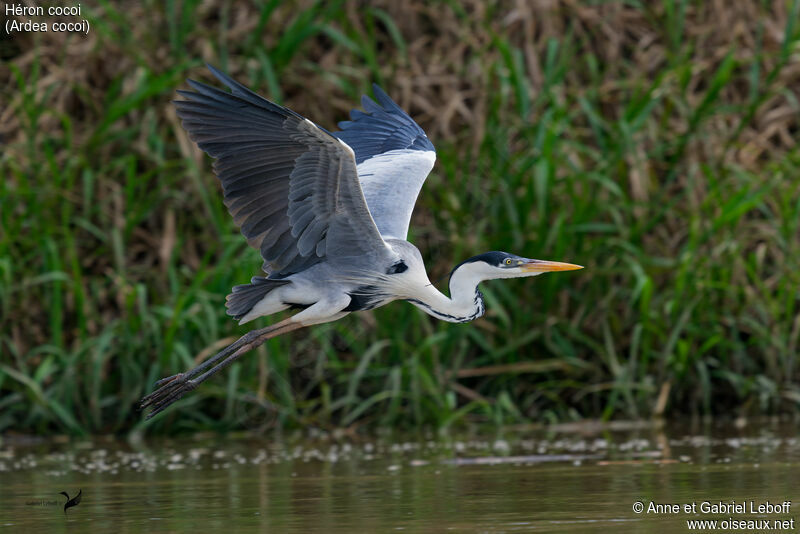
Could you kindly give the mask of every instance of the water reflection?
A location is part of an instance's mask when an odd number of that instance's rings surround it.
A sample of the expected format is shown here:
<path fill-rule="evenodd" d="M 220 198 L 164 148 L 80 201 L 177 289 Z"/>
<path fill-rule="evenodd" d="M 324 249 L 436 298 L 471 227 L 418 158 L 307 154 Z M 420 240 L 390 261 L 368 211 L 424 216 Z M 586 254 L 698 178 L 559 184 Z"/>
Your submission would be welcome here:
<path fill-rule="evenodd" d="M 0 509 L 0 531 L 57 532 L 76 527 L 127 532 L 239 530 L 250 528 L 278 532 L 381 532 L 398 529 L 427 532 L 455 531 L 605 531 L 624 528 L 644 532 L 687 532 L 686 519 L 715 519 L 707 514 L 633 512 L 635 502 L 683 505 L 705 501 L 796 501 L 800 446 L 793 422 L 769 421 L 742 427 L 710 426 L 689 432 L 684 428 L 633 425 L 629 427 L 582 425 L 540 429 L 507 429 L 489 436 L 479 433 L 461 436 L 350 438 L 296 436 L 279 440 L 269 436 L 233 438 L 208 437 L 180 440 L 146 441 L 136 445 L 102 440 L 73 443 L 20 444 L 6 439 L 0 446 L 0 475 L 4 497 Z M 65 514 L 60 506 L 34 506 L 27 503 L 56 499 L 60 491 L 75 492 L 82 488 L 83 500 Z M 795 518 L 793 509 L 774 518 Z"/>

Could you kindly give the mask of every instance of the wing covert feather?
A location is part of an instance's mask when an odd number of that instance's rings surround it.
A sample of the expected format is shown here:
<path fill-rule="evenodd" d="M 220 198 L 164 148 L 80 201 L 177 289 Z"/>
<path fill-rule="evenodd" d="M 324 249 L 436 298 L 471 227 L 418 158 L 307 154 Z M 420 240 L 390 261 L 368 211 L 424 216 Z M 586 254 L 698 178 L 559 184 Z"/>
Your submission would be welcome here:
<path fill-rule="evenodd" d="M 363 111 L 355 109 L 350 112 L 351 120 L 338 123 L 342 131 L 332 133 L 353 148 L 356 157 L 358 177 L 370 212 L 382 236 L 386 238 L 406 239 L 412 212 L 421 188 L 435 161 L 435 149 L 419 125 L 394 102 L 377 84 L 372 84 L 377 102 L 364 95 L 362 99 Z"/>

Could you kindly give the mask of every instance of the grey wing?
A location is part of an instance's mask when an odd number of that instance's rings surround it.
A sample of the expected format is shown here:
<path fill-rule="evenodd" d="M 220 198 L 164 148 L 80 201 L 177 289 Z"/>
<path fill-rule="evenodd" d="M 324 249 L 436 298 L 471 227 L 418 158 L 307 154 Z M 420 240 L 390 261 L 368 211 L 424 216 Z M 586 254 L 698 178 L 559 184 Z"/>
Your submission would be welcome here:
<path fill-rule="evenodd" d="M 435 161 L 435 149 L 423 131 L 377 84 L 372 84 L 377 103 L 365 95 L 361 98 L 364 111 L 356 110 L 351 111 L 351 120 L 340 122 L 339 127 L 343 129 L 332 134 L 353 148 L 356 157 L 358 177 L 370 212 L 381 234 L 386 238 L 406 239 L 411 216 L 419 192 Z"/>
<path fill-rule="evenodd" d="M 227 92 L 192 80 L 188 82 L 195 91 L 179 91 L 187 100 L 175 102 L 182 124 L 199 147 L 216 159 L 214 167 L 223 188 L 225 205 L 250 245 L 258 249 L 264 259 L 264 268 L 274 279 L 302 271 L 323 260 L 352 258 L 355 263 L 383 258 L 389 251 L 369 213 L 357 176 L 356 165 L 352 149 L 326 131 L 291 110 L 268 101 L 209 65 L 211 72 L 233 92 Z"/>

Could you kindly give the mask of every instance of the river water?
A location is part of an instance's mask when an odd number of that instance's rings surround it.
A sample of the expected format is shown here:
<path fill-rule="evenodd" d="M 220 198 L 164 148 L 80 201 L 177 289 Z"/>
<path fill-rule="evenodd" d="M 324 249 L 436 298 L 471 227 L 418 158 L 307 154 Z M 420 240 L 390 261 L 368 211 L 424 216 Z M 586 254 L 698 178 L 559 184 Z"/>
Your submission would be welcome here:
<path fill-rule="evenodd" d="M 290 435 L 197 436 L 178 440 L 117 440 L 102 438 L 81 441 L 4 438 L 0 444 L 0 532 L 204 532 L 627 532 L 682 533 L 700 529 L 689 521 L 718 521 L 706 530 L 753 532 L 797 531 L 800 508 L 800 446 L 796 421 L 769 420 L 722 425 L 707 423 L 692 427 L 642 423 L 580 424 L 543 428 L 482 429 L 460 434 L 417 436 L 386 434 L 368 437 L 306 432 Z M 63 491 L 71 497 L 81 491 L 81 502 L 65 511 Z"/>

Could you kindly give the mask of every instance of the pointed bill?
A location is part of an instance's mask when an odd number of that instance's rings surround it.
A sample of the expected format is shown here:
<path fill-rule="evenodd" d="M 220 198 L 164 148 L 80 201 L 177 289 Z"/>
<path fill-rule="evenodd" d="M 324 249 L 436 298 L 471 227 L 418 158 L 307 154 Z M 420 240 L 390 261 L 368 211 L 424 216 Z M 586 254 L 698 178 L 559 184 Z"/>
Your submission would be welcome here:
<path fill-rule="evenodd" d="M 531 259 L 519 267 L 526 272 L 541 272 L 564 271 L 583 269 L 583 266 L 568 263 Z"/>

